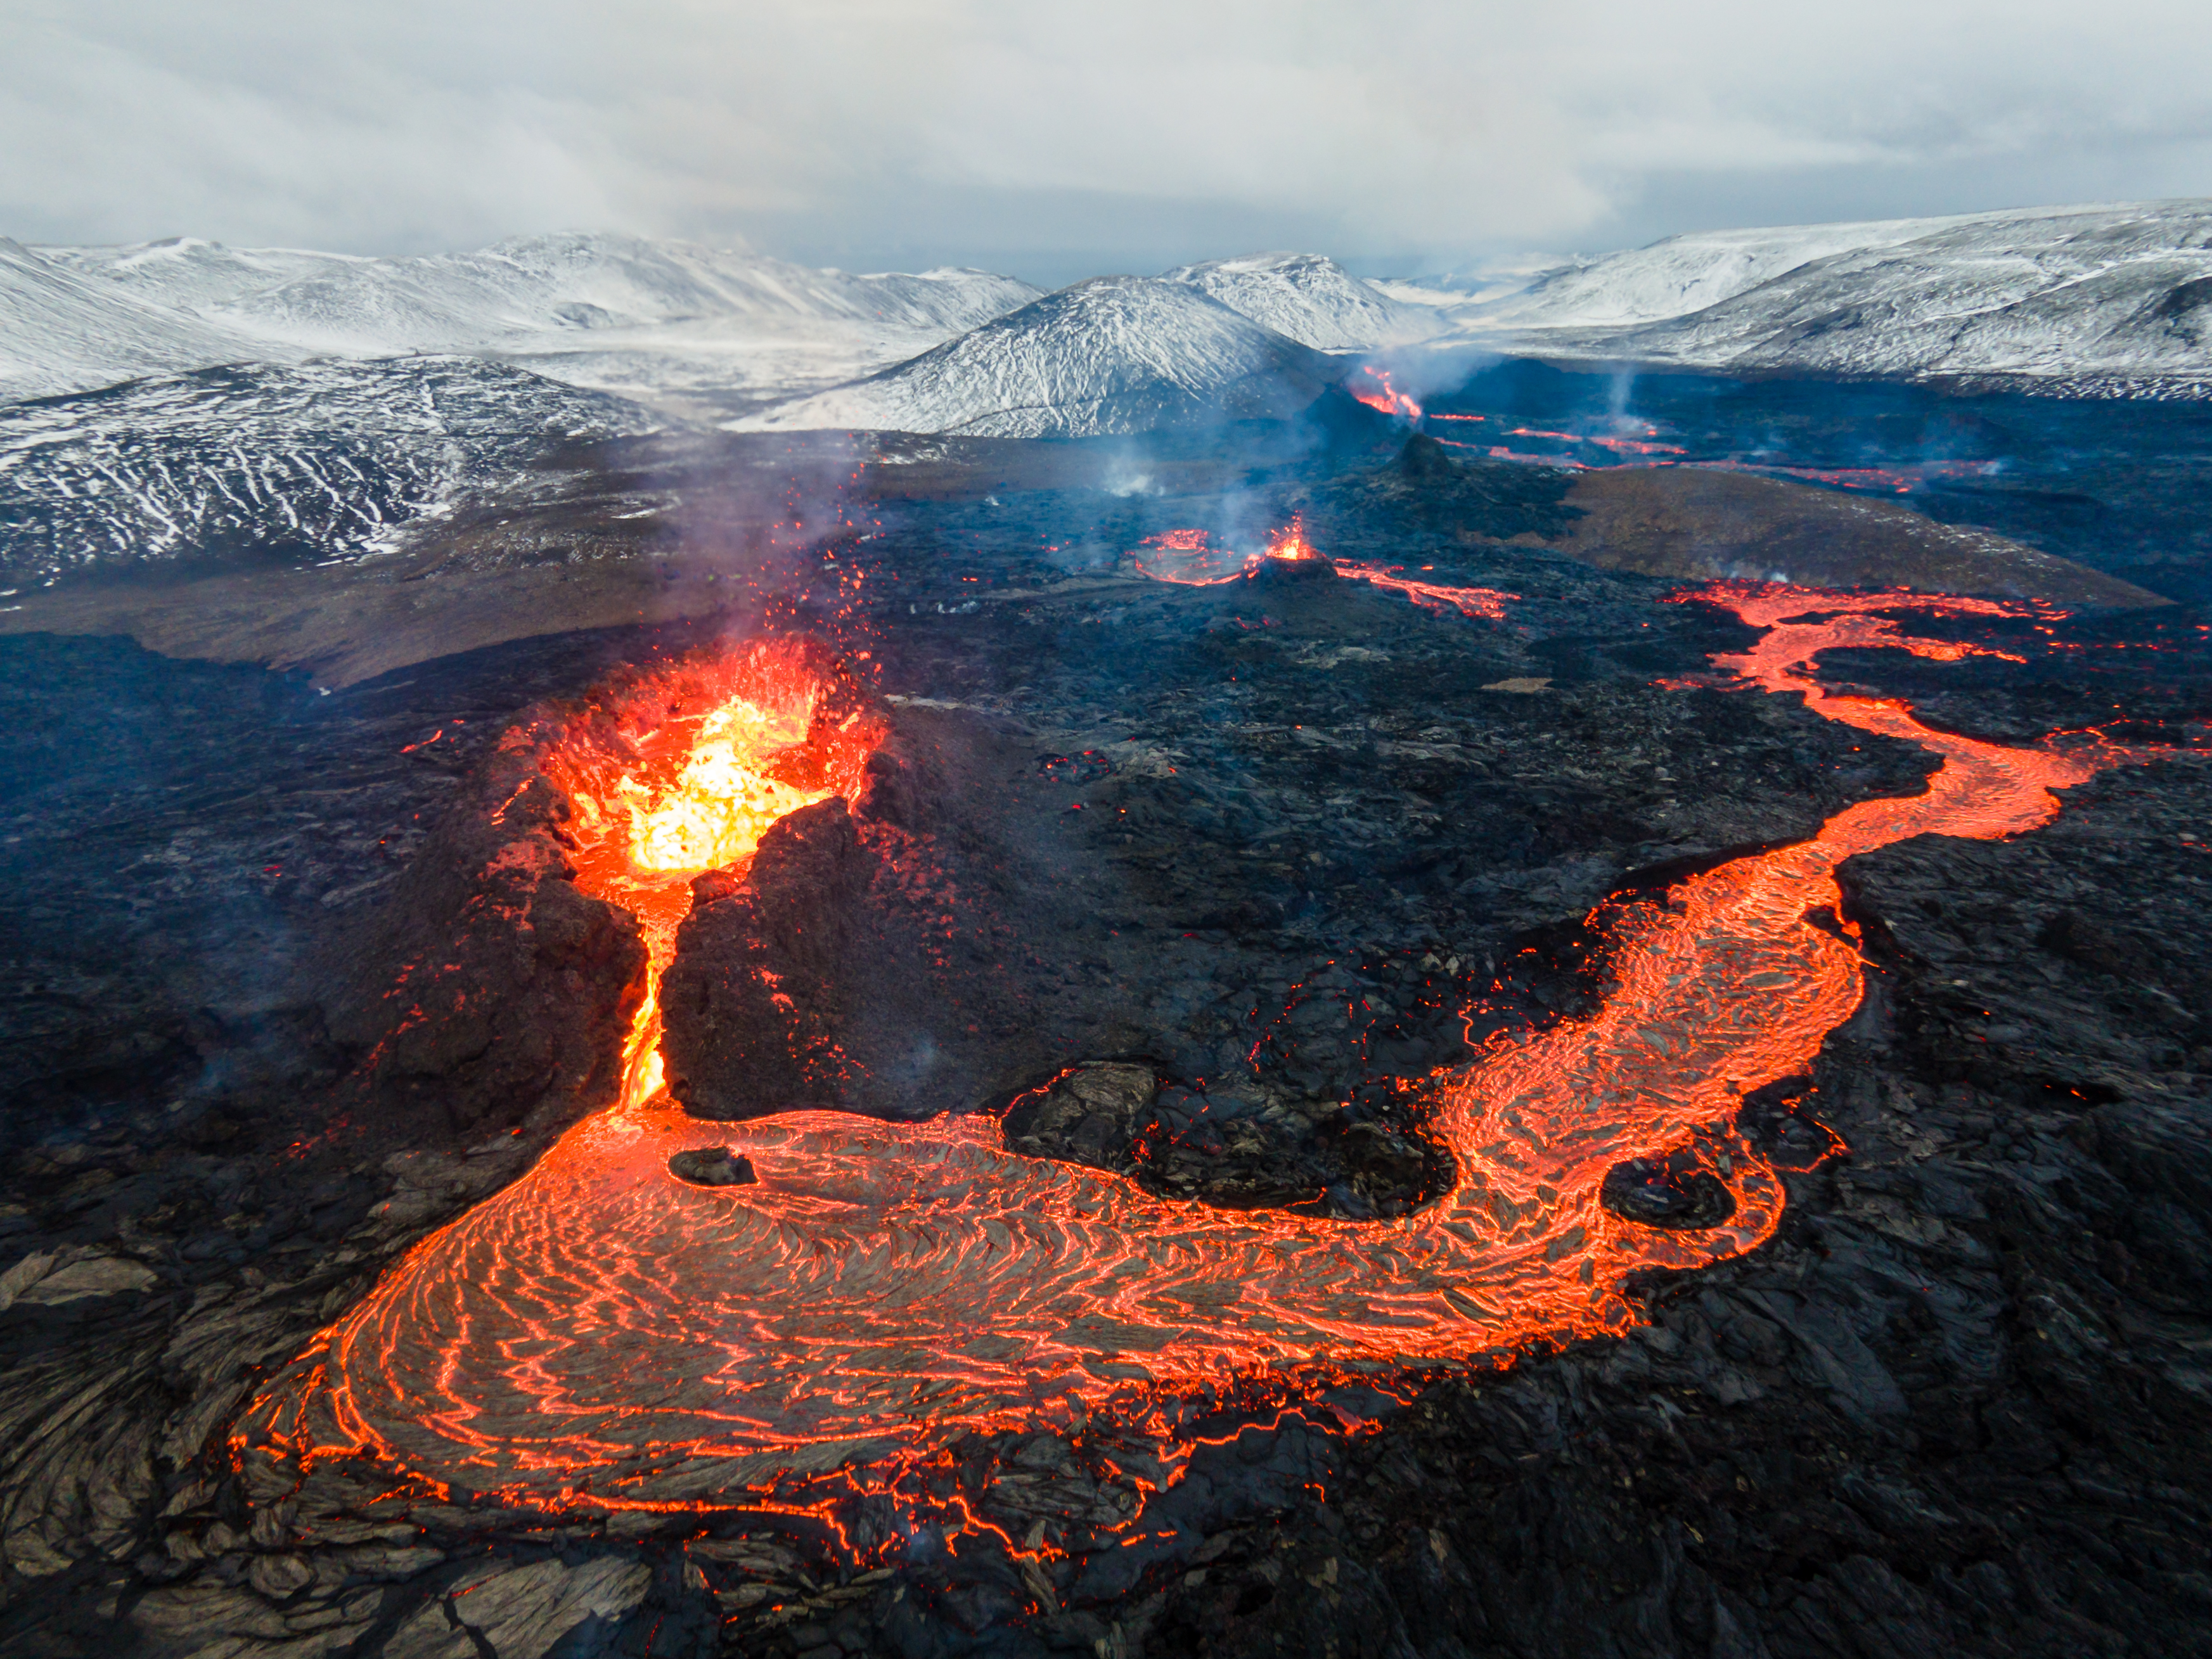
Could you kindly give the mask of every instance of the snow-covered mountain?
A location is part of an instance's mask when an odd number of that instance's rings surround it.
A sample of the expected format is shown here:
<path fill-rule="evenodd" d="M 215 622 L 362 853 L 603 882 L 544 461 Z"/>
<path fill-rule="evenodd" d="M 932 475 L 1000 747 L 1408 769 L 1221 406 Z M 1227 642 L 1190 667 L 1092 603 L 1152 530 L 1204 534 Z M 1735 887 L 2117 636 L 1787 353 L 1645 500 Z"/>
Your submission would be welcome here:
<path fill-rule="evenodd" d="M 514 239 L 472 252 L 386 259 L 271 251 L 239 251 L 186 239 L 124 249 L 53 249 L 52 258 L 85 275 L 103 276 L 148 299 L 192 310 L 249 335 L 322 352 L 376 356 L 427 350 L 488 349 L 551 333 L 741 321 L 765 332 L 843 322 L 870 330 L 945 335 L 963 331 L 1036 296 L 1038 291 L 1012 279 L 973 270 L 860 276 L 679 241 L 575 234 Z"/>
<path fill-rule="evenodd" d="M 452 351 L 518 361 L 551 378 L 621 392 L 781 397 L 891 364 L 1037 296 L 1038 290 L 1012 279 L 973 270 L 860 276 L 683 242 L 594 234 L 520 238 L 473 252 L 386 260 L 289 250 L 240 250 L 188 238 L 126 247 L 19 250 L 0 272 L 0 302 L 27 313 L 21 326 L 8 321 L 0 398 L 89 389 L 139 373 L 244 361 L 296 361 L 309 355 L 371 357 Z M 124 372 L 108 374 L 103 358 L 64 350 L 70 339 L 99 332 L 95 319 L 64 330 L 41 322 L 64 291 L 80 313 L 129 320 L 125 336 L 159 337 L 166 349 L 116 356 Z"/>
<path fill-rule="evenodd" d="M 673 412 L 717 418 L 884 368 L 1038 296 L 1035 288 L 980 270 L 860 276 L 684 243 L 565 234 L 517 240 L 471 253 L 384 260 L 295 250 L 240 250 L 190 238 L 124 248 L 27 248 L 0 242 L 0 568 L 11 586 L 50 581 L 88 566 L 222 556 L 344 558 L 390 547 L 471 490 L 509 480 L 563 436 L 647 430 Z"/>
<path fill-rule="evenodd" d="M 94 392 L 0 405 L 0 586 L 27 587 L 90 568 L 215 557 L 319 561 L 386 550 L 410 528 L 439 517 L 473 486 L 508 479 L 560 441 L 641 431 L 651 424 L 635 405 L 474 358 L 428 356 L 364 362 L 328 360 L 297 366 L 244 366 L 149 378 Z"/>
<path fill-rule="evenodd" d="M 1091 279 L 1045 296 L 893 368 L 732 425 L 761 428 L 845 428 L 1016 437 L 1073 437 L 1211 424 L 1227 419 L 1282 417 L 1306 406 L 1344 367 L 1323 354 L 1261 325 L 1184 281 L 1115 276 Z"/>
<path fill-rule="evenodd" d="M 1468 304 L 1445 290 L 1391 284 L 1401 301 L 1428 299 L 1455 326 L 1450 338 L 1562 357 L 1598 357 L 1716 368 L 1791 369 L 1876 375 L 2033 377 L 2072 391 L 2139 393 L 2212 382 L 2212 199 L 2149 204 L 2029 210 L 1945 218 L 1751 230 L 1686 235 L 1550 272 L 1506 299 Z"/>
<path fill-rule="evenodd" d="M 1538 272 L 1523 288 L 1482 308 L 1483 319 L 1502 327 L 1592 328 L 1630 326 L 1683 316 L 1734 297 L 1789 271 L 1833 254 L 1889 248 L 1976 219 L 1914 219 L 1701 232 L 1670 237 L 1644 247 L 1618 252 Z"/>
<path fill-rule="evenodd" d="M 228 330 L 93 278 L 5 239 L 0 239 L 0 402 L 105 386 L 138 377 L 267 355 L 261 346 Z"/>
<path fill-rule="evenodd" d="M 1163 273 L 1163 280 L 1194 286 L 1235 311 L 1294 341 L 1322 350 L 1364 350 L 1417 339 L 1437 332 L 1441 324 L 1431 309 L 1398 303 L 1325 257 L 1310 253 L 1273 252 L 1182 266 Z"/>

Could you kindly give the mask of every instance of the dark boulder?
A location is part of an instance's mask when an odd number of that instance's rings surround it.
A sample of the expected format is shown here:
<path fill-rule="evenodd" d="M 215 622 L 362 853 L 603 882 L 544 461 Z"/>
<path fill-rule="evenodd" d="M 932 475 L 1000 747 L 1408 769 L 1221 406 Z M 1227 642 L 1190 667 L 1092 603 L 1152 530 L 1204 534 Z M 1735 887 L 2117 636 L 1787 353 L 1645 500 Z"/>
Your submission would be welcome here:
<path fill-rule="evenodd" d="M 750 1161 L 724 1146 L 684 1151 L 672 1155 L 668 1162 L 671 1171 L 679 1178 L 696 1185 L 719 1187 L 756 1183 L 757 1177 Z"/>
<path fill-rule="evenodd" d="M 1409 480 L 1424 483 L 1452 478 L 1461 471 L 1440 441 L 1423 433 L 1410 434 L 1397 459 L 1397 470 Z"/>

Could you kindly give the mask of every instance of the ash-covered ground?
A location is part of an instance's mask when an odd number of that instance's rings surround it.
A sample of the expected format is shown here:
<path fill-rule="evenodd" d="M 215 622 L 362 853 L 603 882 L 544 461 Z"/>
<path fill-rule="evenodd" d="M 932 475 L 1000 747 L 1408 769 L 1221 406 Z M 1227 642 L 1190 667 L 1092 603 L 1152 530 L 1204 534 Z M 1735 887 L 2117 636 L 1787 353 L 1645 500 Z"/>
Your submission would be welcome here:
<path fill-rule="evenodd" d="M 244 1479 L 225 1437 L 260 1379 L 289 1362 L 411 1242 L 514 1178 L 560 1129 L 602 1102 L 633 959 L 605 932 L 472 933 L 459 922 L 496 738 L 524 708 L 761 618 L 758 605 L 684 622 L 514 639 L 322 693 L 307 676 L 162 659 L 119 640 L 24 634 L 4 640 L 8 975 L 0 1326 L 1 1646 L 47 1655 L 1099 1654 L 1646 1655 L 2176 1654 L 2212 1650 L 2205 1342 L 2212 1334 L 2208 769 L 2189 744 L 2212 711 L 2212 652 L 2194 609 L 1975 625 L 2027 662 L 1854 653 L 1823 678 L 1911 699 L 1934 723 L 2009 742 L 2097 724 L 2172 754 L 2072 791 L 2054 825 L 2005 844 L 1921 838 L 1844 866 L 1869 963 L 1868 1001 L 1803 1079 L 1753 1098 L 1746 1128 L 1797 1164 L 1781 1235 L 1748 1259 L 1645 1286 L 1647 1328 L 1475 1375 L 1437 1375 L 1366 1435 L 1231 1418 L 1128 1539 L 1045 1559 L 925 1523 L 881 1565 L 855 1568 L 802 1517 L 513 1512 L 428 1499 L 340 1456 L 293 1488 Z M 1030 1085 L 1085 1066 L 1006 1117 L 1013 1142 L 1226 1206 L 1309 1205 L 1382 1224 L 1437 1188 L 1418 1083 L 1485 1033 L 1571 1016 L 1606 991 L 1607 942 L 1584 919 L 1607 894 L 1664 884 L 1729 852 L 1805 836 L 1850 801 L 1917 789 L 1929 757 L 1813 717 L 1794 701 L 1693 684 L 1752 633 L 1655 576 L 1588 567 L 1544 544 L 1573 522 L 1558 475 L 1510 465 L 1442 473 L 1417 454 L 1272 471 L 1193 493 L 918 487 L 777 566 L 769 611 L 867 657 L 954 913 L 998 948 L 932 964 L 963 996 L 954 1021 L 890 963 L 833 951 L 816 961 L 847 1036 L 881 1061 L 831 1103 L 887 1115 L 997 1109 Z M 1128 556 L 1176 527 L 1246 542 L 1297 511 L 1323 552 L 1515 595 L 1496 622 L 1322 573 L 1199 587 L 1145 580 Z M 967 1505 L 1020 1538 L 1038 1521 L 1121 1521 L 1138 1497 L 1083 1447 L 1046 1437 L 974 1438 L 952 1462 Z M 464 962 L 469 1014 L 396 1051 L 364 1010 L 418 946 Z M 671 1010 L 672 1066 L 701 1112 L 757 1111 L 744 1067 Z M 1656 1224 L 1696 1223 L 1695 1190 L 1634 1194 Z M 723 950 L 707 904 L 684 948 L 702 981 Z"/>

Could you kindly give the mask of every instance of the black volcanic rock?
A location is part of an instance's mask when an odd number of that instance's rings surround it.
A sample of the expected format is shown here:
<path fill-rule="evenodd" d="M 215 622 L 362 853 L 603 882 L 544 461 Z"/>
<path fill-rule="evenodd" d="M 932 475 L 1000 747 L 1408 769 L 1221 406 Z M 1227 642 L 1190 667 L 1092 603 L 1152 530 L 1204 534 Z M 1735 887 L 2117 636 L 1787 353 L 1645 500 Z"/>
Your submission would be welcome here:
<path fill-rule="evenodd" d="M 733 1120 L 773 1110 L 843 1104 L 846 1024 L 856 990 L 844 977 L 854 908 L 870 875 L 845 801 L 833 798 L 788 815 L 765 834 L 744 880 L 705 877 L 695 886 L 695 907 L 679 931 L 678 957 L 662 980 L 663 1048 L 672 1091 L 696 1116 Z"/>
<path fill-rule="evenodd" d="M 1425 484 L 1455 477 L 1461 470 L 1443 444 L 1432 436 L 1418 432 L 1409 435 L 1397 459 L 1397 469 L 1407 479 Z"/>
<path fill-rule="evenodd" d="M 1150 1066 L 1103 1061 L 1073 1068 L 1048 1085 L 1021 1096 L 1003 1121 L 1007 1146 L 1034 1156 L 1058 1158 L 1097 1168 L 1132 1172 L 1138 1165 L 1137 1136 L 1152 1121 L 1152 1108 L 1158 1092 L 1158 1077 Z"/>
<path fill-rule="evenodd" d="M 701 1186 L 717 1187 L 757 1183 L 757 1177 L 750 1160 L 724 1146 L 689 1150 L 672 1155 L 669 1160 L 670 1170 L 681 1179 Z"/>
<path fill-rule="evenodd" d="M 563 836 L 570 803 L 537 768 L 562 730 L 556 720 L 532 744 L 500 751 L 469 778 L 371 922 L 337 946 L 337 988 L 326 1015 L 332 1035 L 368 1057 L 355 1083 L 382 1112 L 432 1115 L 442 1133 L 565 1122 L 605 1102 L 615 1085 L 629 1019 L 643 993 L 646 952 L 634 919 L 610 904 L 584 896 L 573 884 Z"/>
<path fill-rule="evenodd" d="M 1247 583 L 1261 592 L 1279 596 L 1307 590 L 1319 591 L 1322 584 L 1333 583 L 1338 574 L 1334 562 L 1321 555 L 1295 559 L 1273 556 L 1264 557 L 1245 577 Z"/>
<path fill-rule="evenodd" d="M 769 832 L 737 890 L 696 906 L 678 933 L 676 960 L 663 981 L 664 1048 L 672 1091 L 695 1116 L 734 1119 L 809 1104 L 906 1119 L 973 1109 L 1079 1056 L 1140 1049 L 1139 940 L 1104 867 L 1083 856 L 1076 789 L 1041 771 L 1037 748 L 966 716 L 908 709 L 870 768 L 870 786 L 851 807 L 836 799 L 790 815 Z"/>

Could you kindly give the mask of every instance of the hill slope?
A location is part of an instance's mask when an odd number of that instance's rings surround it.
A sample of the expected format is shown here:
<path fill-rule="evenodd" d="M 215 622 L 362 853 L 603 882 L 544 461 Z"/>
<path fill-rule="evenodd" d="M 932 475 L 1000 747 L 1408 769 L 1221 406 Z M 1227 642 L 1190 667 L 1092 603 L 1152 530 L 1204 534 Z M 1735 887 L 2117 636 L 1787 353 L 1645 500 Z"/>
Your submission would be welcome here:
<path fill-rule="evenodd" d="M 190 238 L 122 247 L 25 250 L 0 269 L 0 332 L 14 374 L 0 369 L 0 398 L 93 389 L 137 374 L 318 355 L 374 358 L 424 352 L 459 352 L 520 361 L 544 375 L 591 387 L 783 397 L 893 363 L 1037 296 L 1038 290 L 1010 278 L 965 269 L 860 276 L 683 242 L 582 234 L 514 239 L 477 252 L 385 260 L 291 250 L 242 250 Z M 71 343 L 103 336 L 142 343 L 135 352 L 86 352 Z"/>
<path fill-rule="evenodd" d="M 415 526 L 447 511 L 471 488 L 505 480 L 564 441 L 640 431 L 649 423 L 635 406 L 471 358 L 422 356 L 395 361 L 220 368 L 0 408 L 0 586 L 33 586 L 86 572 L 205 561 L 302 563 L 389 551 Z"/>
<path fill-rule="evenodd" d="M 1012 437 L 1073 437 L 1210 424 L 1230 419 L 1282 417 L 1306 406 L 1335 375 L 1336 366 L 1324 355 L 1261 325 L 1186 283 L 1121 276 L 1093 279 L 1055 292 L 890 370 L 785 407 L 748 424 L 776 428 L 845 428 Z"/>
<path fill-rule="evenodd" d="M 41 252 L 0 238 L 0 403 L 108 385 L 147 375 L 269 356 L 265 346 L 222 326 L 140 298 L 117 286 L 86 277 Z"/>
<path fill-rule="evenodd" d="M 1681 236 L 1547 274 L 1506 299 L 1468 305 L 1439 291 L 1431 301 L 1455 324 L 1455 339 L 1560 357 L 1601 357 L 1700 368 L 1778 369 L 1875 375 L 2033 377 L 2069 391 L 2143 395 L 2212 385 L 2212 199 L 2033 210 L 1949 218 L 1749 230 Z M 1419 285 L 1392 285 L 1403 298 Z"/>
<path fill-rule="evenodd" d="M 1284 337 L 1322 350 L 1358 350 L 1417 338 L 1436 332 L 1439 324 L 1431 312 L 1395 302 L 1322 255 L 1278 252 L 1210 261 L 1163 272 L 1162 280 L 1186 283 Z"/>

